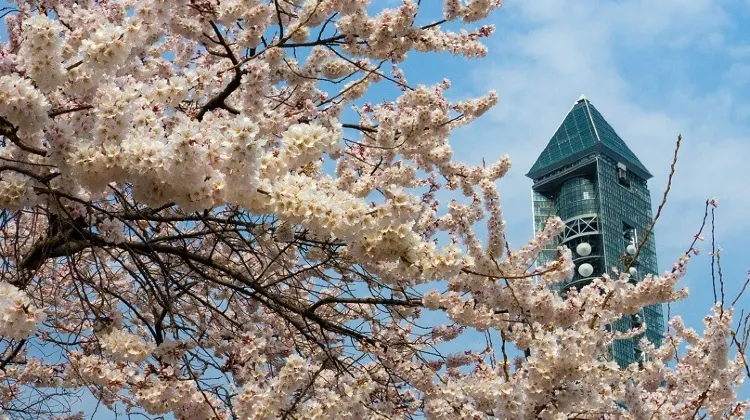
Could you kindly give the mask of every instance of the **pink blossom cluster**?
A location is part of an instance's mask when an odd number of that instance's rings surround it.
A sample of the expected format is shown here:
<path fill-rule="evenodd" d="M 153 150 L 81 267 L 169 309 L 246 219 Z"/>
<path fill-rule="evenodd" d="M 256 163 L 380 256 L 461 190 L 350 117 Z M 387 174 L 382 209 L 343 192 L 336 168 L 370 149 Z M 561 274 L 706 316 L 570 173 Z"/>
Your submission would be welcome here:
<path fill-rule="evenodd" d="M 99 341 L 103 350 L 113 361 L 120 362 L 126 362 L 130 361 L 136 363 L 142 362 L 143 360 L 147 359 L 154 346 L 150 343 L 145 342 L 142 338 L 120 329 L 112 329 L 110 332 L 99 335 Z"/>
<path fill-rule="evenodd" d="M 46 318 L 46 314 L 41 310 L 34 307 L 31 300 L 28 295 L 11 284 L 5 283 L 0 283 L 0 326 L 0 336 L 15 340 L 21 340 L 26 339 L 33 335 L 39 326 Z"/>

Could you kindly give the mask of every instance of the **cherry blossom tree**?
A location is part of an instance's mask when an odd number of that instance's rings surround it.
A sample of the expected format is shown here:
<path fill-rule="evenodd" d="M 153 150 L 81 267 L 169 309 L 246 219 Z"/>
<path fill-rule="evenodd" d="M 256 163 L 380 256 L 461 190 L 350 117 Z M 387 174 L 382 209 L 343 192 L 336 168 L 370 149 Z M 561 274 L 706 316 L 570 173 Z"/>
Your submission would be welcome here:
<path fill-rule="evenodd" d="M 604 275 L 588 286 L 559 295 L 552 286 L 572 276 L 571 252 L 560 246 L 558 259 L 540 267 L 534 264 L 539 251 L 554 242 L 564 225 L 556 218 L 519 250 L 507 247 L 497 183 L 511 167 L 508 156 L 476 168 L 454 160 L 449 139 L 453 130 L 477 119 L 499 101 L 496 93 L 458 102 L 449 100 L 450 81 L 431 86 L 417 84 L 401 70 L 409 52 L 451 54 L 463 59 L 479 59 L 488 52 L 482 42 L 494 29 L 479 23 L 501 5 L 499 0 L 444 0 L 441 20 L 425 21 L 418 0 L 399 3 L 363 0 L 43 0 L 16 2 L 4 8 L 8 39 L 0 48 L 0 405 L 8 417 L 75 416 L 77 396 L 90 392 L 105 406 L 152 418 L 169 413 L 179 419 L 395 419 L 742 418 L 748 406 L 735 393 L 747 373 L 743 341 L 731 327 L 733 306 L 720 301 L 706 320 L 702 336 L 675 318 L 661 348 L 642 341 L 648 361 L 622 369 L 608 356 L 612 341 L 640 336 L 644 328 L 619 333 L 606 326 L 646 305 L 676 301 L 687 293 L 678 287 L 695 242 L 669 271 L 632 281 L 627 274 Z M 501 337 L 502 343 L 483 350 L 443 354 L 445 344 L 458 341 L 469 330 Z M 397 92 L 390 98 L 377 97 L 381 85 Z M 437 197 L 453 192 L 457 199 L 442 204 Z M 435 312 L 448 322 L 428 323 Z"/>

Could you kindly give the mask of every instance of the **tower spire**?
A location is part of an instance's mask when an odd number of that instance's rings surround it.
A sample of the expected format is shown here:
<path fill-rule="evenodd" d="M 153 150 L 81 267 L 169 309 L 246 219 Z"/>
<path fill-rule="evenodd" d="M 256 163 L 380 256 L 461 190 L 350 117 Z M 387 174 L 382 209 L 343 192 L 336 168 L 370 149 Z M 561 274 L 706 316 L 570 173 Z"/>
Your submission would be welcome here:
<path fill-rule="evenodd" d="M 602 154 L 624 164 L 645 181 L 653 176 L 650 173 L 636 156 L 586 96 L 582 94 L 573 106 L 530 170 L 527 176 L 533 179 L 537 179 L 564 166 L 568 165 L 586 156 L 594 154 Z"/>

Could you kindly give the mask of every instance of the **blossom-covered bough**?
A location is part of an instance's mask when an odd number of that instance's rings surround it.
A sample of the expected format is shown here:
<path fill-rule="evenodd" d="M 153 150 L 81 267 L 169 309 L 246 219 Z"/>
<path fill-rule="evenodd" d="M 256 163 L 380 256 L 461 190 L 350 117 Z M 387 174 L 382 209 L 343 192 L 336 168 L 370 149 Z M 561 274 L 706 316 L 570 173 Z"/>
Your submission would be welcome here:
<path fill-rule="evenodd" d="M 417 0 L 389 7 L 379 0 L 162 0 L 93 1 L 45 0 L 17 2 L 5 8 L 8 41 L 0 45 L 0 386 L 0 406 L 10 418 L 76 415 L 79 394 L 90 393 L 112 410 L 155 417 L 169 412 L 178 418 L 305 419 L 673 418 L 742 418 L 747 406 L 734 393 L 746 373 L 743 340 L 732 331 L 730 306 L 718 302 L 702 337 L 676 319 L 663 347 L 643 345 L 649 361 L 621 370 L 607 355 L 612 340 L 638 336 L 643 331 L 611 332 L 606 325 L 647 305 L 677 300 L 686 294 L 676 287 L 694 247 L 667 274 L 650 275 L 634 286 L 625 275 L 603 278 L 562 298 L 549 288 L 573 274 L 569 250 L 560 248 L 558 261 L 534 268 L 536 256 L 564 227 L 557 218 L 518 251 L 507 248 L 496 182 L 510 169 L 508 157 L 478 168 L 455 161 L 448 140 L 453 130 L 478 118 L 498 101 L 496 93 L 458 103 L 447 99 L 448 80 L 430 87 L 411 83 L 401 67 L 408 53 L 447 53 L 477 59 L 487 54 L 481 42 L 494 28 L 477 24 L 501 4 L 499 0 L 445 0 L 439 21 L 429 20 Z M 442 355 L 441 350 L 469 329 L 502 337 L 502 348 Z M 426 324 L 430 310 L 443 312 L 449 324 Z M 464 198 L 440 204 L 446 190 Z M 525 355 L 511 361 L 505 343 Z M 398 97 L 383 98 L 395 86 Z"/>

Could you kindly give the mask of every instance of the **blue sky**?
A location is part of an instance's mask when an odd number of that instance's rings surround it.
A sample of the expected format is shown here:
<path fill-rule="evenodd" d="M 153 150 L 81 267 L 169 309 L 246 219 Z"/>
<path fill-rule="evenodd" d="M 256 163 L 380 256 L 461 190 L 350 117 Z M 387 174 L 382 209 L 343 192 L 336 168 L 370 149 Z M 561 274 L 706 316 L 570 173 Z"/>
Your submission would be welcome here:
<path fill-rule="evenodd" d="M 729 296 L 733 296 L 745 280 L 750 263 L 750 168 L 750 52 L 750 0 L 506 0 L 504 9 L 491 15 L 490 22 L 496 26 L 496 34 L 488 41 L 490 51 L 486 59 L 469 61 L 446 55 L 412 56 L 405 66 L 410 83 L 434 83 L 446 76 L 453 81 L 452 98 L 463 98 L 495 89 L 500 97 L 500 104 L 476 123 L 457 132 L 452 140 L 457 159 L 473 164 L 493 161 L 502 154 L 509 154 L 515 164 L 508 175 L 499 185 L 510 244 L 520 246 L 532 233 L 530 193 L 531 181 L 524 176 L 575 100 L 584 92 L 655 177 L 649 182 L 655 207 L 665 186 L 676 135 L 681 132 L 684 139 L 670 200 L 655 230 L 660 270 L 668 269 L 689 244 L 700 223 L 705 199 L 718 196 L 716 240 L 723 247 L 722 266 Z M 703 255 L 692 260 L 684 285 L 691 289 L 690 298 L 672 307 L 672 313 L 682 315 L 690 326 L 701 329 L 701 321 L 713 302 L 708 242 L 703 244 Z M 426 4 L 437 12 L 438 0 L 424 0 Z M 740 306 L 750 307 L 750 296 Z M 0 40 L 6 37 L 0 24 Z M 388 2 L 397 5 L 397 0 L 372 0 Z"/>

